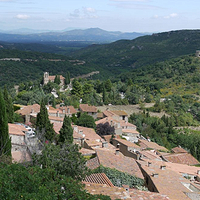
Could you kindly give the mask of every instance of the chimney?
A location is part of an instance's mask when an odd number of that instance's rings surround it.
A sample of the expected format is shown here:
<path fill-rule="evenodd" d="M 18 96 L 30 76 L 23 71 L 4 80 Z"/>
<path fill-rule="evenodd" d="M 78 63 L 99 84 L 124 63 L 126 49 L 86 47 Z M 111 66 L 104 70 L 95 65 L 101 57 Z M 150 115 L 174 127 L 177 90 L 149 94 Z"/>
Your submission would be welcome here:
<path fill-rule="evenodd" d="M 135 159 L 139 160 L 141 156 L 140 157 L 140 153 L 138 153 L 136 154 L 137 158 Z"/>
<path fill-rule="evenodd" d="M 158 178 L 159 174 L 158 176 L 158 173 L 153 173 L 152 176 L 156 178 Z"/>
<path fill-rule="evenodd" d="M 120 153 L 119 149 L 116 149 L 115 154 L 115 155 L 119 155 L 119 151 Z"/>
<path fill-rule="evenodd" d="M 70 108 L 68 106 L 67 111 L 67 113 L 70 114 Z"/>
<path fill-rule="evenodd" d="M 75 132 L 78 132 L 78 126 L 74 126 L 74 128 L 73 128 Z"/>
<path fill-rule="evenodd" d="M 120 144 L 118 142 L 116 148 L 119 148 L 120 146 Z"/>
<path fill-rule="evenodd" d="M 111 127 L 113 126 L 113 122 L 112 119 L 110 123 Z"/>
<path fill-rule="evenodd" d="M 103 141 L 102 144 L 102 148 L 107 148 L 108 147 L 108 143 L 105 141 Z"/>
<path fill-rule="evenodd" d="M 31 113 L 34 113 L 34 109 L 31 109 Z"/>
<path fill-rule="evenodd" d="M 63 113 L 66 113 L 65 107 L 63 110 Z"/>
<path fill-rule="evenodd" d="M 166 165 L 165 167 L 164 165 L 160 167 L 161 170 L 165 170 L 166 169 Z"/>
<path fill-rule="evenodd" d="M 57 111 L 56 116 L 59 117 L 59 111 Z"/>
<path fill-rule="evenodd" d="M 122 185 L 123 188 L 128 192 L 129 192 L 129 185 Z"/>
<path fill-rule="evenodd" d="M 197 170 L 197 174 L 200 175 L 200 170 Z"/>
<path fill-rule="evenodd" d="M 83 135 L 83 130 L 78 130 L 78 133 L 82 135 Z"/>
<path fill-rule="evenodd" d="M 150 162 L 148 162 L 148 167 L 151 167 L 152 165 L 152 163 Z"/>

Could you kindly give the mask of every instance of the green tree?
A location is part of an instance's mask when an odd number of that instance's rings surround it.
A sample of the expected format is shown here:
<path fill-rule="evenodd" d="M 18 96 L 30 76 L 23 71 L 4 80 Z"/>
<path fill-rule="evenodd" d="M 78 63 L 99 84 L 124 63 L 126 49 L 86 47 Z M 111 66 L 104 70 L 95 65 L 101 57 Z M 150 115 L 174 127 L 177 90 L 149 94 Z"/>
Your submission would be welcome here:
<path fill-rule="evenodd" d="M 82 113 L 78 119 L 77 121 L 77 125 L 86 127 L 90 128 L 94 128 L 95 130 L 96 126 L 94 118 L 86 113 Z"/>
<path fill-rule="evenodd" d="M 9 123 L 13 123 L 14 119 L 14 110 L 11 96 L 8 94 L 7 88 L 8 87 L 4 86 L 4 90 L 3 94 L 5 102 L 7 117 Z"/>
<path fill-rule="evenodd" d="M 65 77 L 65 83 L 66 85 L 70 84 L 70 72 L 68 70 Z"/>
<path fill-rule="evenodd" d="M 48 114 L 47 109 L 44 102 L 44 99 L 42 99 L 40 106 L 40 111 L 37 115 L 36 123 L 36 127 L 39 128 L 39 129 L 41 133 L 40 135 L 40 139 L 44 141 L 45 140 L 47 140 L 52 141 L 55 135 L 54 129 L 53 128 L 53 124 L 51 124 L 49 118 L 48 119 Z"/>
<path fill-rule="evenodd" d="M 72 84 L 72 87 L 71 94 L 76 96 L 80 98 L 83 96 L 83 92 L 82 87 L 79 81 L 75 79 L 74 80 Z"/>
<path fill-rule="evenodd" d="M 85 159 L 79 151 L 79 149 L 78 145 L 73 144 L 69 143 L 65 143 L 62 145 L 46 144 L 43 150 L 41 155 L 36 155 L 33 159 L 34 165 L 42 166 L 44 168 L 55 169 L 55 171 L 59 174 L 64 175 L 68 177 L 71 177 L 77 180 L 83 180 L 88 173 L 89 172 L 87 167 L 86 166 L 86 161 Z"/>
<path fill-rule="evenodd" d="M 68 199 L 72 200 L 85 199 L 92 200 L 101 199 L 107 200 L 111 199 L 107 196 L 99 195 L 92 195 L 86 192 L 82 184 L 78 181 L 74 180 L 70 177 L 63 175 L 58 175 L 54 169 L 42 169 L 38 166 L 30 167 L 25 167 L 19 164 L 15 164 L 7 165 L 0 163 L 0 199 L 4 200 L 17 199 L 22 199 L 39 200 L 43 199 L 48 200 L 53 200 Z"/>
<path fill-rule="evenodd" d="M 55 83 L 59 85 L 61 83 L 60 78 L 60 76 L 58 75 L 56 75 L 54 80 L 54 84 Z"/>
<path fill-rule="evenodd" d="M 8 127 L 8 123 L 7 119 L 6 110 L 5 102 L 3 98 L 2 92 L 0 90 L 0 157 L 5 155 L 6 156 L 11 156 L 11 139 L 9 138 Z"/>
<path fill-rule="evenodd" d="M 59 132 L 60 133 L 59 138 L 59 142 L 63 144 L 64 142 L 73 143 L 73 130 L 71 124 L 71 119 L 67 116 L 65 114 L 65 116 L 62 127 Z"/>
<path fill-rule="evenodd" d="M 103 87 L 103 102 L 105 105 L 106 101 L 106 90 L 104 85 Z"/>
<path fill-rule="evenodd" d="M 108 92 L 112 91 L 111 90 L 112 84 L 109 78 L 106 82 L 105 80 L 105 87 Z"/>

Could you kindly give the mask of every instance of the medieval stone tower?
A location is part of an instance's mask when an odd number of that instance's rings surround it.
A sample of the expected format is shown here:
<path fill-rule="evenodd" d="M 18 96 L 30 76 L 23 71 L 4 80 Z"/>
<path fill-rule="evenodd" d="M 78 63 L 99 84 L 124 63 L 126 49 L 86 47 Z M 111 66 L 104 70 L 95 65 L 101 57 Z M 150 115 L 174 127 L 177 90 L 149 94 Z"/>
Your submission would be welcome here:
<path fill-rule="evenodd" d="M 50 73 L 46 72 L 44 74 L 44 85 L 48 83 L 49 81 L 49 74 Z"/>

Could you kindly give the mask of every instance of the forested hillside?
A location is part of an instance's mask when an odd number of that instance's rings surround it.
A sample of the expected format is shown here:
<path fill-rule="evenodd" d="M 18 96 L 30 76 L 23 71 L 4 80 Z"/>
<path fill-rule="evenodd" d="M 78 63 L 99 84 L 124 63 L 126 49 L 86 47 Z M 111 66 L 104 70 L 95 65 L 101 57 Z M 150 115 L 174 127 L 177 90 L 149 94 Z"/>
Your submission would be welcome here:
<path fill-rule="evenodd" d="M 118 70 L 121 69 L 125 69 L 129 70 L 135 67 L 140 67 L 148 64 L 152 64 L 158 61 L 162 61 L 167 60 L 171 58 L 175 58 L 179 56 L 193 53 L 200 48 L 200 30 L 181 30 L 177 31 L 174 31 L 155 34 L 152 35 L 139 37 L 133 40 L 121 40 L 110 44 L 102 45 L 96 45 L 77 51 L 72 54 L 75 57 L 79 59 L 84 59 L 91 62 L 100 65 L 105 68 L 109 68 Z"/>
<path fill-rule="evenodd" d="M 65 76 L 67 71 L 69 71 L 72 77 L 88 73 L 96 69 L 88 64 L 86 64 L 82 61 L 78 60 L 74 60 L 71 58 L 64 56 L 53 54 L 40 53 L 23 51 L 15 50 L 8 50 L 2 49 L 0 52 L 0 84 L 1 86 L 5 84 L 10 85 L 14 84 L 18 84 L 21 82 L 27 82 L 42 79 L 43 73 L 47 71 L 50 75 L 54 75 L 59 74 Z"/>

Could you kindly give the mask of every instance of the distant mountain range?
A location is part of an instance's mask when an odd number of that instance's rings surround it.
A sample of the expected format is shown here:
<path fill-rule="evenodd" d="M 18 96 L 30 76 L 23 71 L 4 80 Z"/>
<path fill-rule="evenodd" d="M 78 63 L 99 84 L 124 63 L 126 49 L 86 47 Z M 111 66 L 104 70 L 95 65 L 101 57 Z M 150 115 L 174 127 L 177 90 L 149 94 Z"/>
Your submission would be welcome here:
<path fill-rule="evenodd" d="M 118 31 L 113 32 L 107 31 L 97 28 L 89 28 L 91 29 L 86 29 L 84 30 L 80 29 L 64 31 L 55 32 L 51 31 L 43 31 L 27 29 L 21 29 L 7 32 L 3 31 L 0 30 L 0 41 L 9 42 L 14 42 L 18 43 L 23 42 L 36 42 L 55 41 L 91 41 L 103 43 L 107 43 L 123 39 L 134 39 L 140 36 L 146 35 L 144 33 L 140 33 L 134 32 L 130 33 L 116 32 Z"/>

